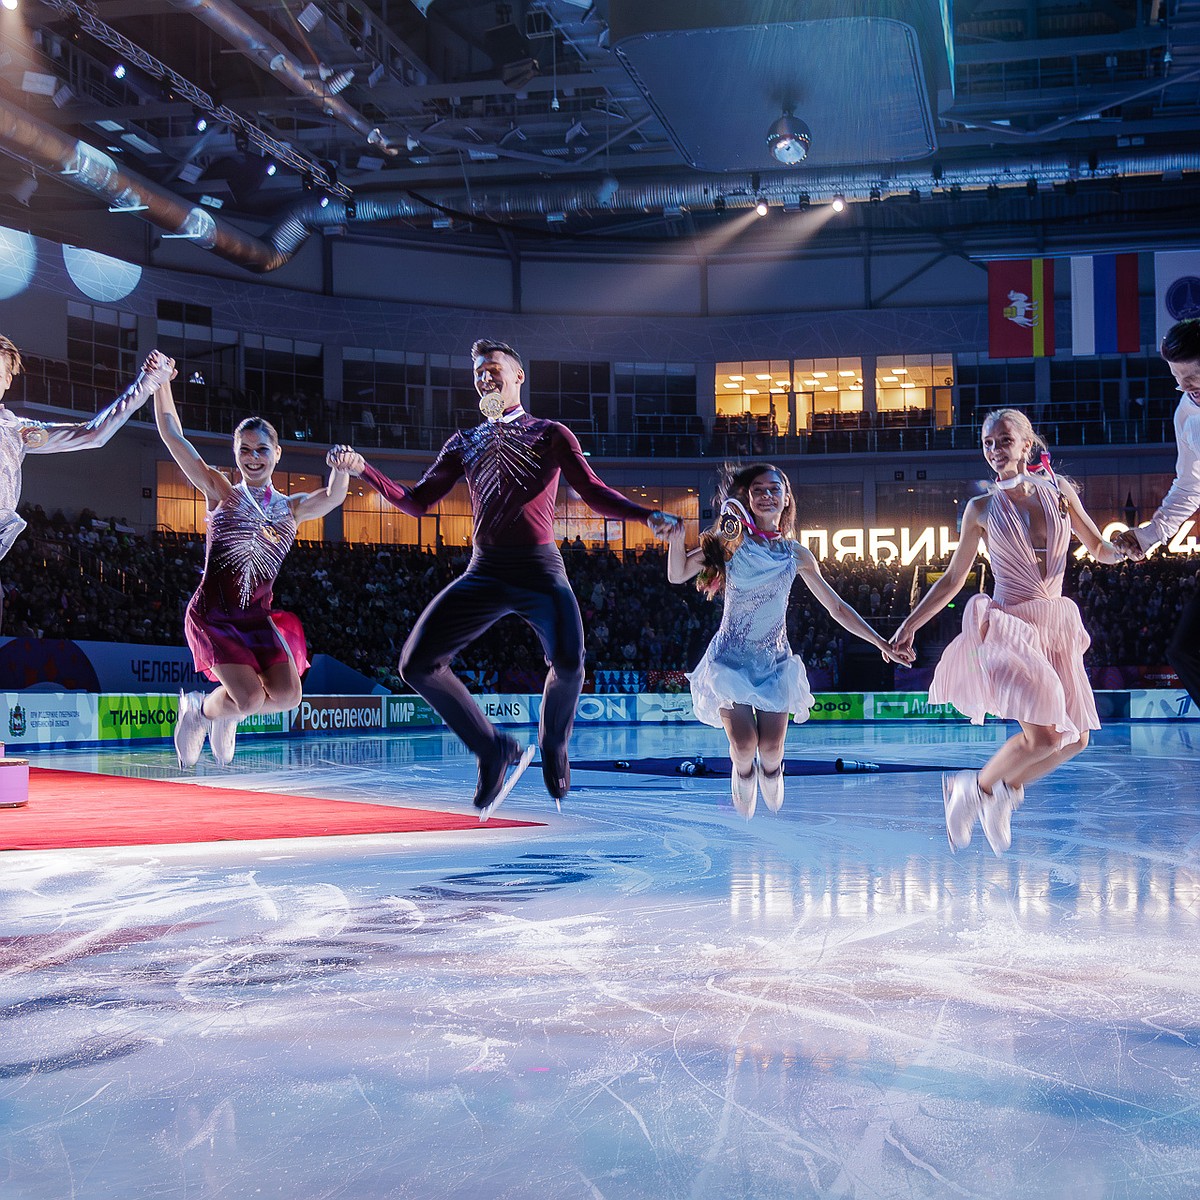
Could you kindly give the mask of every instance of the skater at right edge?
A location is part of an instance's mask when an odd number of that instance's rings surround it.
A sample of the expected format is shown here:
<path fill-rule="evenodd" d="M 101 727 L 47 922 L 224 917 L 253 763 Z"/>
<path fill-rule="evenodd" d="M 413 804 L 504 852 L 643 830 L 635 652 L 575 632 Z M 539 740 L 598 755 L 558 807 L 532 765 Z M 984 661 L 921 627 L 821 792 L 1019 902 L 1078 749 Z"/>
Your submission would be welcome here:
<path fill-rule="evenodd" d="M 1200 319 L 1188 319 L 1174 324 L 1164 337 L 1160 349 L 1181 394 L 1173 419 L 1177 448 L 1177 462 L 1174 480 L 1155 513 L 1148 522 L 1114 535 L 1113 543 L 1133 561 L 1141 561 L 1157 542 L 1168 542 L 1187 519 L 1193 516 L 1200 505 Z M 1184 606 L 1166 650 L 1167 659 L 1194 703 L 1200 707 L 1200 591 L 1195 591 Z"/>
<path fill-rule="evenodd" d="M 474 381 L 485 420 L 477 426 L 457 431 L 444 445 L 436 460 L 416 484 L 408 488 L 386 477 L 349 446 L 333 447 L 328 464 L 360 476 L 398 510 L 420 518 L 465 477 L 472 500 L 473 552 L 468 568 L 429 603 L 403 646 L 399 668 L 403 680 L 430 703 L 478 760 L 478 780 L 473 802 L 483 821 L 501 805 L 535 752 L 490 724 L 451 667 L 454 657 L 506 615 L 517 614 L 533 628 L 542 645 L 548 667 L 538 726 L 545 788 L 557 805 L 570 789 L 568 744 L 585 675 L 582 619 L 554 538 L 555 501 L 560 473 L 592 510 L 609 519 L 642 521 L 661 537 L 681 522 L 678 517 L 638 505 L 603 483 L 591 470 L 572 431 L 559 422 L 532 416 L 522 406 L 521 389 L 525 374 L 519 353 L 506 343 L 481 339 L 472 346 Z"/>

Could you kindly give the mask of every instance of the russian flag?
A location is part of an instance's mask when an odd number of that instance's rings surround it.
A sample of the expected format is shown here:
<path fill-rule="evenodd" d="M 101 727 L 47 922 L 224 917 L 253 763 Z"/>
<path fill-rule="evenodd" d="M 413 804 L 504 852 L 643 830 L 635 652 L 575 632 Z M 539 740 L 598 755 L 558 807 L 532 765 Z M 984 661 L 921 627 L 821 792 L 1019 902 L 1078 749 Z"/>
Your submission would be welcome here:
<path fill-rule="evenodd" d="M 1135 353 L 1141 348 L 1138 283 L 1138 254 L 1071 257 L 1072 335 L 1072 353 L 1076 356 L 1106 353 Z"/>

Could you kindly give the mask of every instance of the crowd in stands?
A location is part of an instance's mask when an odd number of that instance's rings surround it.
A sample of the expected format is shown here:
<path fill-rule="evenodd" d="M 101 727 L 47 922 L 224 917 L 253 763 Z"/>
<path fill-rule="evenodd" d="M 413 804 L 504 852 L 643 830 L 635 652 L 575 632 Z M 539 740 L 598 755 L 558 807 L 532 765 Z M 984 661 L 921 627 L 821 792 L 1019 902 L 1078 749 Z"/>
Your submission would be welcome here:
<path fill-rule="evenodd" d="M 183 645 L 183 610 L 204 569 L 204 539 L 193 535 L 138 535 L 122 521 L 85 511 L 74 518 L 25 505 L 20 511 L 30 525 L 0 567 L 4 593 L 4 635 Z M 397 692 L 406 690 L 396 671 L 401 646 L 425 605 L 467 565 L 468 549 L 300 542 L 288 556 L 276 588 L 276 604 L 301 616 L 312 653 L 326 653 Z M 669 585 L 661 547 L 621 556 L 606 550 L 589 550 L 579 540 L 562 543 L 564 561 L 583 614 L 591 686 L 604 690 L 603 679 L 653 679 L 657 690 L 686 688 L 683 672 L 697 662 L 720 621 L 720 601 L 709 603 L 694 587 Z M 1106 566 L 1073 560 L 1065 590 L 1078 601 L 1093 641 L 1086 662 L 1096 686 L 1117 686 L 1120 671 L 1163 666 L 1166 646 L 1182 606 L 1200 583 L 1198 560 L 1159 552 L 1145 562 Z M 545 670 L 542 651 L 529 627 L 508 617 L 497 631 L 466 650 L 458 666 L 480 691 L 523 692 L 540 689 Z M 863 687 L 848 671 L 848 647 L 856 644 L 799 583 L 788 610 L 788 636 L 794 651 L 803 657 L 815 690 Z M 824 575 L 838 593 L 887 637 L 911 608 L 914 568 L 849 560 L 821 565 Z"/>

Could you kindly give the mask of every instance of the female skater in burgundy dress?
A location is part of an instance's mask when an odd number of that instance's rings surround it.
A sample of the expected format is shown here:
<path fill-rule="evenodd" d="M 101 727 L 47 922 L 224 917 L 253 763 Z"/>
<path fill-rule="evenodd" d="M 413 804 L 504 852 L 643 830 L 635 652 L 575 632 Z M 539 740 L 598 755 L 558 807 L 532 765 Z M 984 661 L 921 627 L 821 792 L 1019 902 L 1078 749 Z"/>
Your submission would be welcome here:
<path fill-rule="evenodd" d="M 1109 564 L 1125 557 L 1102 536 L 1069 483 L 1051 472 L 1045 444 L 1022 412 L 1006 408 L 989 414 L 983 424 L 983 452 L 998 479 L 965 507 L 960 541 L 946 570 L 897 630 L 892 644 L 908 649 L 916 633 L 960 591 L 984 541 L 995 579 L 995 595 L 977 594 L 965 606 L 961 632 L 945 649 L 928 693 L 931 703 L 949 703 L 980 725 L 987 714 L 1019 722 L 1021 727 L 979 771 L 963 771 L 943 778 L 947 833 L 953 849 L 968 845 L 977 815 L 993 851 L 999 855 L 1011 845 L 1011 815 L 1024 799 L 1024 786 L 1048 773 L 1087 747 L 1090 730 L 1100 728 L 1094 697 L 1082 661 L 1090 642 L 1076 604 L 1061 593 L 1072 530 L 1094 558 Z M 1036 474 L 1028 469 L 1033 447 L 1039 447 L 1041 467 Z"/>
<path fill-rule="evenodd" d="M 301 701 L 301 675 L 309 663 L 303 629 L 295 615 L 272 610 L 273 585 L 284 558 L 295 539 L 298 523 L 328 514 L 346 499 L 349 477 L 345 472 L 334 470 L 325 491 L 282 495 L 272 488 L 272 474 L 282 455 L 276 430 L 257 416 L 242 421 L 234 431 L 233 446 L 240 479 L 235 485 L 222 472 L 204 462 L 183 433 L 168 383 L 155 393 L 155 417 L 160 436 L 185 475 L 207 497 L 207 527 L 205 572 L 186 612 L 185 633 L 197 670 L 221 685 L 206 696 L 199 692 L 182 693 L 174 741 L 182 768 L 195 766 L 207 735 L 215 759 L 224 766 L 233 760 L 237 723 L 249 714 L 288 711 Z"/>

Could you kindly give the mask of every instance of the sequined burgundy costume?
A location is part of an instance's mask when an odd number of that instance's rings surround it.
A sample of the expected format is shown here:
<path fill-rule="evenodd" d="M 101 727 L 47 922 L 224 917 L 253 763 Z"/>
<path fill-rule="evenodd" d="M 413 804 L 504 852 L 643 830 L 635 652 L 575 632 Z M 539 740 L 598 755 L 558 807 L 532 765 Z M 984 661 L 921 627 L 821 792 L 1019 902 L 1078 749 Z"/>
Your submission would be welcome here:
<path fill-rule="evenodd" d="M 604 484 L 589 467 L 572 432 L 558 422 L 533 417 L 519 409 L 511 416 L 454 433 L 420 481 L 411 488 L 399 485 L 368 464 L 362 477 L 394 506 L 413 517 L 423 515 L 465 477 L 472 499 L 474 552 L 467 570 L 436 596 L 419 619 L 403 649 L 399 667 L 404 680 L 429 701 L 474 754 L 482 760 L 495 752 L 498 735 L 449 666 L 455 656 L 506 614 L 518 614 L 537 632 L 549 668 L 542 701 L 539 734 L 544 758 L 565 753 L 584 676 L 583 630 L 578 604 L 568 582 L 552 529 L 560 473 L 593 511 L 612 519 L 646 521 L 652 513 Z"/>
<path fill-rule="evenodd" d="M 290 659 L 301 674 L 308 665 L 306 642 L 301 624 L 292 613 L 272 611 L 273 586 L 284 558 L 296 537 L 296 522 L 289 500 L 269 487 L 258 489 L 239 483 L 219 506 L 208 514 L 205 570 L 199 587 L 188 604 L 185 620 L 185 635 L 197 669 L 215 682 L 214 665 L 238 664 L 250 666 L 259 673 Z"/>

